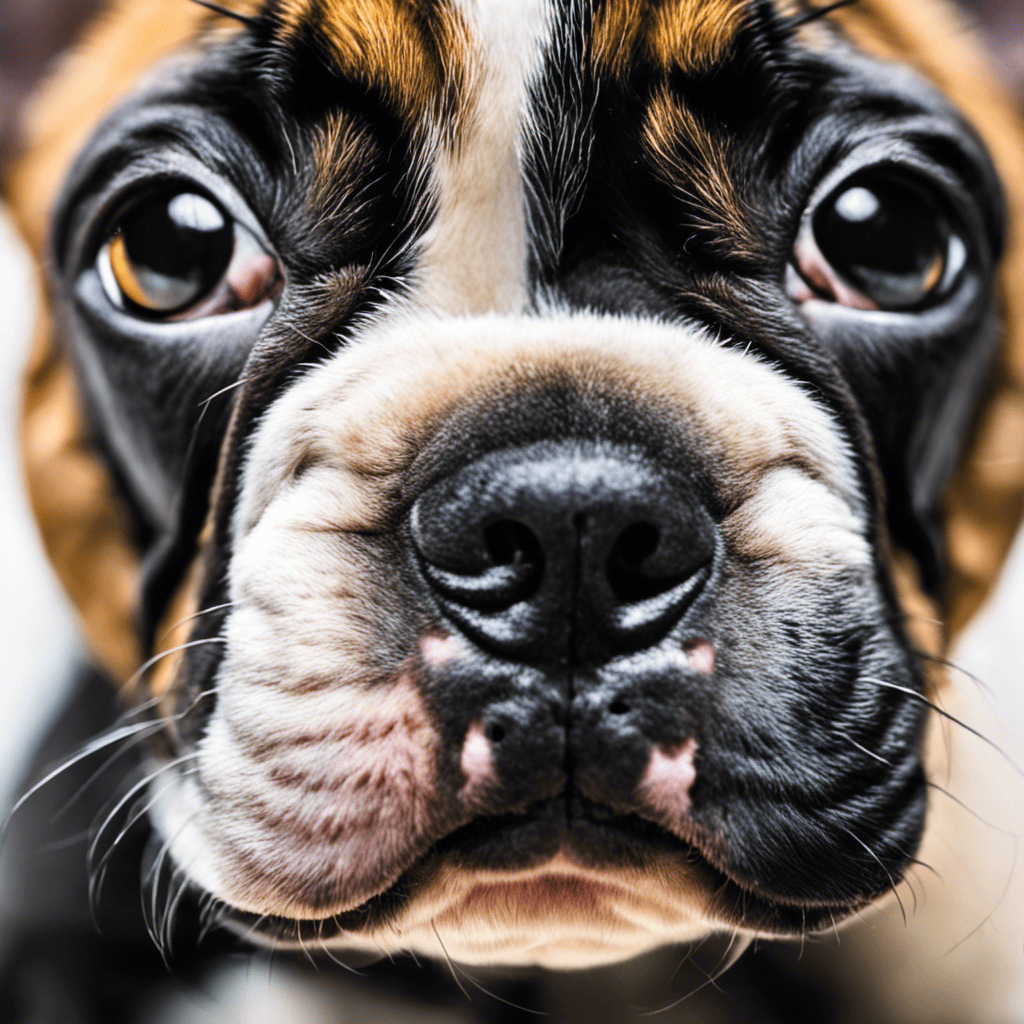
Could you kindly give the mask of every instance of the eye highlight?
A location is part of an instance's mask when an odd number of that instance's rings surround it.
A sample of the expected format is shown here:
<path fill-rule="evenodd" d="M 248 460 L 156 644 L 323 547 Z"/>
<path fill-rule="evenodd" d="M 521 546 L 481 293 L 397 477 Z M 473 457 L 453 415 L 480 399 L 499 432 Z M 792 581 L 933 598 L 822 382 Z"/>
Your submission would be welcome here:
<path fill-rule="evenodd" d="M 934 186 L 909 174 L 886 168 L 874 168 L 847 179 L 806 214 L 794 248 L 793 261 L 798 275 L 791 272 L 787 290 L 797 302 L 818 296 L 852 308 L 868 310 L 914 310 L 946 295 L 958 279 L 967 257 L 966 247 L 947 214 L 945 205 Z"/>
<path fill-rule="evenodd" d="M 122 213 L 111 236 L 98 253 L 96 267 L 107 297 L 118 308 L 145 318 L 173 320 L 194 319 L 251 307 L 276 294 L 281 285 L 279 266 L 248 231 L 211 199 L 184 185 L 146 194 Z"/>

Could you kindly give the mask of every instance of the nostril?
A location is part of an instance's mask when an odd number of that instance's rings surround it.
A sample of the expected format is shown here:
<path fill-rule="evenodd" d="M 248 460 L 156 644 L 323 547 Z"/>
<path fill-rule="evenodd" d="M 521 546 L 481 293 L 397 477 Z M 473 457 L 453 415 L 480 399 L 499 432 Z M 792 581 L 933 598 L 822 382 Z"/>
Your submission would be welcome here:
<path fill-rule="evenodd" d="M 484 732 L 487 739 L 496 744 L 500 743 L 504 740 L 506 733 L 505 729 L 499 722 L 491 722 L 485 728 Z"/>
<path fill-rule="evenodd" d="M 652 578 L 643 571 L 642 565 L 657 549 L 660 537 L 659 529 L 651 523 L 637 522 L 625 527 L 614 543 L 608 557 L 607 570 L 608 580 L 615 597 L 624 602 L 632 602 L 646 599 L 663 591 L 677 581 Z"/>
<path fill-rule="evenodd" d="M 659 531 L 657 527 L 648 523 L 641 522 L 628 525 L 622 532 L 616 543 L 620 557 L 625 564 L 638 566 L 650 555 L 654 552 L 657 546 L 659 537 Z"/>
<path fill-rule="evenodd" d="M 609 706 L 609 713 L 613 715 L 619 716 L 627 714 L 631 711 L 630 705 L 625 701 L 621 699 L 615 699 Z"/>
<path fill-rule="evenodd" d="M 602 535 L 609 542 L 602 560 L 591 563 L 591 578 L 595 585 L 590 605 L 603 627 L 604 635 L 623 648 L 652 644 L 686 613 L 711 577 L 717 537 L 712 521 L 692 496 L 682 492 L 642 499 L 649 511 L 635 498 L 633 508 L 640 513 L 623 517 Z"/>
<path fill-rule="evenodd" d="M 487 526 L 484 530 L 484 546 L 495 567 L 519 564 L 539 564 L 542 558 L 541 546 L 533 533 L 525 524 L 512 520 L 501 520 Z"/>
<path fill-rule="evenodd" d="M 448 602 L 448 611 L 458 619 L 466 609 L 497 614 L 531 597 L 540 584 L 544 567 L 544 553 L 536 534 L 523 523 L 510 519 L 501 519 L 484 526 L 475 515 L 470 514 L 462 521 L 439 510 L 417 504 L 413 510 L 411 529 L 422 572 L 437 594 Z"/>

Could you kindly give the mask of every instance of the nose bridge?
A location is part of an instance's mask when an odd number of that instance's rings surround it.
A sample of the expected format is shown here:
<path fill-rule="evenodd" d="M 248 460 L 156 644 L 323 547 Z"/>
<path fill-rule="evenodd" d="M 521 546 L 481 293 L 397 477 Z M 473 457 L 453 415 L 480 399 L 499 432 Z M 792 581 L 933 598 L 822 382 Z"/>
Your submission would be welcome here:
<path fill-rule="evenodd" d="M 447 617 L 475 643 L 504 659 L 550 665 L 598 662 L 657 642 L 675 625 L 708 579 L 716 544 L 715 530 L 690 481 L 653 464 L 638 453 L 602 443 L 549 443 L 496 453 L 479 460 L 429 489 L 413 507 L 412 533 L 423 574 Z"/>

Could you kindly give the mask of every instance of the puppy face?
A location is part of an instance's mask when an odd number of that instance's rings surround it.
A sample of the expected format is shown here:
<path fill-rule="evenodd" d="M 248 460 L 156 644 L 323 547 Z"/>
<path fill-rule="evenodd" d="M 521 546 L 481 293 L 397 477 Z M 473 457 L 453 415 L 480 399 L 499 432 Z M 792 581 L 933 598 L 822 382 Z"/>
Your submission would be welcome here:
<path fill-rule="evenodd" d="M 913 554 L 927 587 L 941 586 L 944 546 L 938 508 L 996 351 L 991 278 L 1002 240 L 999 185 L 980 140 L 941 94 L 907 68 L 865 56 L 834 28 L 746 0 L 642 3 L 295 3 L 248 10 L 243 24 L 197 21 L 186 42 L 122 96 L 75 161 L 53 218 L 51 288 L 59 333 L 73 361 L 94 446 L 125 505 L 133 547 L 143 554 L 141 637 L 157 658 L 143 675 L 166 723 L 155 748 L 151 814 L 164 856 L 250 936 L 441 953 L 476 962 L 591 964 L 727 926 L 778 935 L 829 925 L 889 893 L 916 851 L 925 817 L 923 676 L 894 594 L 891 543 Z"/>

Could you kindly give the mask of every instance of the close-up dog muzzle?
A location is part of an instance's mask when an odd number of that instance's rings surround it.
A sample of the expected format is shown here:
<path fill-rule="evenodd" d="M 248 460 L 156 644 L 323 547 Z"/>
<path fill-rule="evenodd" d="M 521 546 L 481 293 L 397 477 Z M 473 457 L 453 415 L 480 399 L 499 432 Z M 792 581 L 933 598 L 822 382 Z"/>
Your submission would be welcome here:
<path fill-rule="evenodd" d="M 964 560 L 948 539 L 948 486 L 969 453 L 992 387 L 1006 315 L 995 294 L 1007 214 L 996 168 L 979 133 L 925 75 L 857 47 L 857 14 L 811 17 L 768 3 L 549 2 L 500 19 L 487 5 L 334 2 L 249 4 L 240 18 L 205 11 L 180 47 L 119 91 L 72 161 L 53 213 L 47 283 L 55 317 L 48 351 L 72 371 L 70 444 L 87 453 L 98 496 L 73 527 L 46 532 L 61 506 L 58 471 L 27 467 L 51 555 L 65 579 L 93 579 L 87 537 L 104 536 L 125 567 L 117 600 L 80 594 L 85 627 L 135 715 L 154 726 L 141 747 L 150 782 L 130 781 L 152 827 L 145 877 L 172 871 L 172 890 L 251 943 L 441 955 L 467 962 L 589 967 L 731 928 L 755 936 L 807 936 L 887 901 L 916 860 L 930 814 L 926 738 L 935 654 L 918 643 L 906 589 L 947 609 Z"/>
<path fill-rule="evenodd" d="M 907 112 L 840 134 L 843 121 L 872 108 L 846 81 L 859 77 L 882 89 L 877 65 L 800 48 L 772 19 L 745 22 L 721 63 L 756 89 L 783 89 L 778 73 L 749 47 L 769 45 L 792 78 L 790 103 L 806 102 L 812 79 L 822 111 L 795 141 L 773 117 L 712 127 L 720 100 L 700 79 L 679 83 L 640 63 L 622 79 L 556 49 L 546 58 L 582 61 L 594 110 L 583 123 L 557 92 L 554 67 L 531 79 L 537 114 L 588 140 L 554 163 L 546 130 L 524 127 L 531 225 L 562 218 L 558 251 L 545 229 L 536 233 L 533 310 L 516 322 L 469 317 L 447 329 L 416 296 L 430 282 L 430 240 L 459 196 L 424 174 L 447 147 L 421 141 L 430 106 L 403 126 L 384 97 L 301 108 L 286 56 L 295 43 L 280 14 L 270 14 L 112 116 L 77 166 L 59 218 L 56 289 L 72 289 L 66 329 L 89 386 L 91 416 L 150 548 L 146 614 L 156 643 L 190 546 L 203 567 L 192 626 L 165 699 L 178 718 L 153 766 L 170 765 L 152 809 L 170 851 L 201 889 L 246 913 L 318 921 L 335 916 L 416 934 L 405 919 L 442 872 L 537 871 L 556 858 L 600 870 L 674 862 L 698 893 L 689 922 L 788 934 L 830 925 L 890 891 L 917 850 L 925 815 L 923 678 L 899 623 L 880 535 L 922 548 L 929 509 L 898 503 L 879 521 L 878 463 L 918 425 L 872 403 L 895 363 L 920 376 L 926 403 L 962 355 L 974 359 L 986 303 L 992 170 L 973 137 L 920 80 L 891 85 Z M 254 130 L 228 107 L 214 137 L 208 116 L 255 58 L 281 65 L 271 102 L 282 109 Z M 722 213 L 694 207 L 688 174 L 723 174 Z M 770 178 L 732 158 L 757 146 L 774 150 Z M 902 466 L 890 474 L 890 500 L 919 482 Z M 557 206 L 567 176 L 580 183 L 571 212 Z M 921 325 L 928 317 L 946 322 L 947 338 Z M 302 46 L 327 47 L 310 26 Z M 376 396 L 391 407 L 355 413 Z"/>

